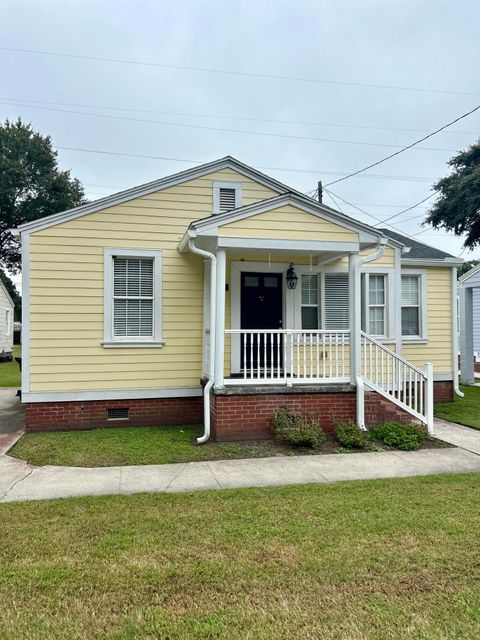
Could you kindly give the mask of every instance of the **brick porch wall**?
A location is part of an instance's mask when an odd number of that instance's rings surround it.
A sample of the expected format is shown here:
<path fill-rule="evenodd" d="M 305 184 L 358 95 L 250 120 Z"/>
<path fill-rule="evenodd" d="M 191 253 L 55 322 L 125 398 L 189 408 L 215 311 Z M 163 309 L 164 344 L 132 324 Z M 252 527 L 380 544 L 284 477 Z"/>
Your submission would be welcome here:
<path fill-rule="evenodd" d="M 142 426 L 168 426 L 198 424 L 203 423 L 203 397 L 183 397 L 181 398 L 169 398 L 130 400 L 53 402 L 29 403 L 25 404 L 25 428 L 27 432 L 42 431 L 78 430 L 101 427 Z M 107 420 L 107 411 L 111 408 L 129 408 L 129 418 L 120 420 Z"/>
<path fill-rule="evenodd" d="M 318 415 L 321 425 L 325 432 L 331 432 L 337 422 L 356 418 L 356 391 L 325 391 L 314 393 L 300 392 L 262 394 L 214 395 L 211 404 L 212 432 L 215 439 L 219 441 L 252 440 L 273 437 L 273 430 L 271 421 L 273 413 L 281 407 L 286 407 L 297 413 L 314 413 Z M 365 420 L 368 427 L 388 421 L 404 422 L 408 423 L 415 422 L 415 418 L 373 391 L 365 394 Z M 434 387 L 435 401 L 447 401 L 453 398 L 453 382 L 435 382 Z"/>

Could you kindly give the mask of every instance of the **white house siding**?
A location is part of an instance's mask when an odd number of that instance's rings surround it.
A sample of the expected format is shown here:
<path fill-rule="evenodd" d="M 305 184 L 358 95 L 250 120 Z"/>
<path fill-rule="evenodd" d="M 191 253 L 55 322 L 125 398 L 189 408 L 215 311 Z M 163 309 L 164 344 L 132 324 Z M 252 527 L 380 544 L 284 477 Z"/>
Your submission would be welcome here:
<path fill-rule="evenodd" d="M 473 291 L 473 335 L 474 351 L 476 355 L 478 360 L 480 360 L 480 288 L 474 288 Z"/>
<path fill-rule="evenodd" d="M 0 353 L 5 352 L 11 352 L 13 344 L 13 320 L 14 308 L 10 298 L 2 284 L 0 282 Z M 6 316 L 9 310 L 10 318 L 10 330 L 7 336 Z"/>

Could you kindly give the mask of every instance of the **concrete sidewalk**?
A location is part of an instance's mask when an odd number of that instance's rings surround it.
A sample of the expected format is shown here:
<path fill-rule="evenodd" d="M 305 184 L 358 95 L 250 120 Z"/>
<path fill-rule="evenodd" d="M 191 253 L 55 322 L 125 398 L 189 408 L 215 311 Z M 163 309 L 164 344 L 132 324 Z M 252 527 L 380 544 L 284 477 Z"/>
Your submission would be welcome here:
<path fill-rule="evenodd" d="M 141 492 L 181 492 L 201 490 L 271 486 L 305 483 L 328 483 L 337 481 L 403 477 L 450 473 L 480 472 L 480 455 L 472 451 L 477 448 L 480 454 L 480 432 L 460 427 L 443 423 L 437 427 L 438 438 L 465 442 L 469 450 L 461 448 L 429 449 L 412 452 L 394 451 L 390 452 L 280 457 L 157 465 L 93 468 L 58 467 L 54 466 L 34 467 L 6 455 L 0 456 L 0 502 L 114 494 L 131 494 Z"/>

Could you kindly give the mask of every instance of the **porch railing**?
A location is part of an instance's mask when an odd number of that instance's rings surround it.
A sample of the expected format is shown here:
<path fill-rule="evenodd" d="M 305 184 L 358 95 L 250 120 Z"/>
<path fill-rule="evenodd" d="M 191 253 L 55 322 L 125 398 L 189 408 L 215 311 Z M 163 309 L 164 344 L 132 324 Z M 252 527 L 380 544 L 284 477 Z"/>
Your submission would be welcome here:
<path fill-rule="evenodd" d="M 429 432 L 433 433 L 433 368 L 431 364 L 427 364 L 424 371 L 420 369 L 369 335 L 361 331 L 361 338 L 362 363 L 361 372 L 361 377 L 365 386 L 385 397 L 401 408 L 414 416 L 428 427 Z"/>
<path fill-rule="evenodd" d="M 329 382 L 349 382 L 349 331 L 306 330 L 260 330 L 228 329 L 224 333 L 231 336 L 233 349 L 239 362 L 231 377 L 224 380 L 225 384 L 284 384 L 289 385 Z"/>

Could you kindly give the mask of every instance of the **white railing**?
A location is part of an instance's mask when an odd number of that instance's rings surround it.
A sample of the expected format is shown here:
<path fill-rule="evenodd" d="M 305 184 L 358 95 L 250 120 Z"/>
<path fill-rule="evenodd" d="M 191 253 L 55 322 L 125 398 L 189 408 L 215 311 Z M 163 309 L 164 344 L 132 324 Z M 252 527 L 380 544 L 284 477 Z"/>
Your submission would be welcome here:
<path fill-rule="evenodd" d="M 361 331 L 361 357 L 362 361 L 361 376 L 363 384 L 391 401 L 427 425 L 429 432 L 433 434 L 433 368 L 431 364 L 425 365 L 427 370 L 423 371 L 381 343 L 365 333 Z"/>
<path fill-rule="evenodd" d="M 240 357 L 238 371 L 233 373 L 231 378 L 225 378 L 225 384 L 284 384 L 289 385 L 328 382 L 349 382 L 349 330 L 339 331 L 318 330 L 314 331 L 294 330 L 257 330 L 227 329 L 224 334 L 231 335 L 232 347 Z"/>

